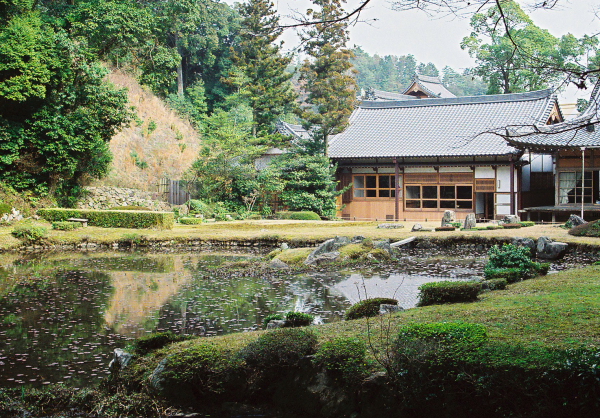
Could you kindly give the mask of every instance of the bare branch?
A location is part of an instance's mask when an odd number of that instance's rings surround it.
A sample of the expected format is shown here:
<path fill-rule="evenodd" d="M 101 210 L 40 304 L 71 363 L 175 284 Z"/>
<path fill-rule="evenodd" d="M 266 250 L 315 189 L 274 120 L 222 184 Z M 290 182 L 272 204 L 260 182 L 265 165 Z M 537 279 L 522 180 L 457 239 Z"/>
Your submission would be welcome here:
<path fill-rule="evenodd" d="M 302 27 L 307 26 L 311 26 L 319 24 L 330 24 L 337 23 L 345 21 L 357 21 L 361 13 L 372 0 L 363 0 L 361 4 L 356 8 L 352 11 L 344 15 L 334 19 L 328 20 L 307 20 L 302 17 L 302 20 L 295 24 L 285 25 L 278 26 L 282 29 Z"/>

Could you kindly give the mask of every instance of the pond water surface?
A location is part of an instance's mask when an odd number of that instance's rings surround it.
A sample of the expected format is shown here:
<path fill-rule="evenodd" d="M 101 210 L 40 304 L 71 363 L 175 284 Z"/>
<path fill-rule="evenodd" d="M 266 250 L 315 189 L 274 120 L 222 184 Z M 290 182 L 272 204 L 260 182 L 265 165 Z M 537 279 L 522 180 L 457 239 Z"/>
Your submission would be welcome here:
<path fill-rule="evenodd" d="M 319 271 L 309 274 L 292 275 L 279 272 L 259 272 L 245 268 L 223 269 L 227 263 L 240 265 L 257 257 L 252 254 L 226 253 L 162 254 L 149 253 L 79 253 L 46 255 L 42 258 L 20 258 L 16 255 L 0 258 L 0 387 L 27 385 L 38 386 L 61 382 L 77 386 L 92 383 L 106 377 L 113 349 L 126 346 L 132 339 L 154 332 L 170 330 L 178 334 L 207 336 L 259 329 L 266 315 L 292 310 L 309 312 L 323 322 L 339 321 L 350 305 L 366 297 L 395 297 L 405 309 L 413 307 L 417 300 L 418 286 L 428 281 L 447 280 L 467 280 L 472 276 L 481 274 L 486 260 L 484 254 L 475 253 L 434 258 L 417 253 L 408 255 L 396 263 L 366 272 L 349 270 L 336 272 Z"/>

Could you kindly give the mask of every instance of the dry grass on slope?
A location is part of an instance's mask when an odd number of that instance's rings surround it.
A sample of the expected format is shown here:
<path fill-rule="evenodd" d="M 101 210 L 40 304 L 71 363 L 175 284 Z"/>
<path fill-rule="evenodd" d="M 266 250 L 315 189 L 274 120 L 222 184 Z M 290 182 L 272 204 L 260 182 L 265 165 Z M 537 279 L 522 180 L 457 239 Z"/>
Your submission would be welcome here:
<path fill-rule="evenodd" d="M 188 122 L 182 119 L 160 99 L 139 84 L 133 76 L 115 69 L 107 78 L 118 87 L 128 89 L 129 105 L 134 106 L 138 121 L 134 121 L 111 140 L 110 145 L 113 156 L 112 170 L 106 178 L 95 183 L 94 186 L 105 186 L 128 187 L 151 191 L 155 190 L 157 182 L 163 177 L 179 179 L 196 158 L 200 147 L 199 135 Z"/>

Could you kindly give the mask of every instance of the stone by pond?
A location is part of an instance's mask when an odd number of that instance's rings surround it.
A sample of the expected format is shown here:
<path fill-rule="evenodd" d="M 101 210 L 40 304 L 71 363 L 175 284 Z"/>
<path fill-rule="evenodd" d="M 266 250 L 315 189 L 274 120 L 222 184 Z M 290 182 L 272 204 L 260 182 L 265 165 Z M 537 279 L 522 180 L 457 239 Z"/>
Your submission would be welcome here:
<path fill-rule="evenodd" d="M 268 269 L 257 271 L 256 264 L 247 264 L 262 259 L 251 253 L 188 253 L 180 254 L 112 252 L 68 253 L 25 258 L 16 254 L 0 257 L 0 387 L 39 386 L 61 382 L 78 387 L 99 381 L 109 373 L 108 366 L 115 348 L 124 348 L 133 339 L 153 332 L 170 330 L 176 333 L 207 336 L 258 329 L 266 315 L 294 310 L 312 313 L 323 322 L 340 321 L 346 309 L 353 303 L 365 297 L 393 296 L 405 309 L 415 305 L 418 285 L 427 281 L 446 280 L 464 280 L 481 274 L 486 260 L 484 252 L 470 251 L 466 253 L 432 257 L 427 250 L 406 250 L 401 258 L 393 262 L 375 265 L 367 271 L 352 270 L 336 271 L 318 268 L 299 274 Z M 574 258 L 567 256 L 556 268 L 572 264 Z"/>

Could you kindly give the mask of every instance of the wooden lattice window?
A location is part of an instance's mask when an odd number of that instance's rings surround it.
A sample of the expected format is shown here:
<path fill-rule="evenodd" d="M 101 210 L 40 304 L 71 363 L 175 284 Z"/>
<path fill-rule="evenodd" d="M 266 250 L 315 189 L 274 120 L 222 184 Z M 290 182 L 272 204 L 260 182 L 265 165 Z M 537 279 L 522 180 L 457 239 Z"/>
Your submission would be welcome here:
<path fill-rule="evenodd" d="M 495 179 L 475 179 L 475 192 L 486 193 L 492 193 L 496 191 L 495 186 L 496 184 Z"/>
<path fill-rule="evenodd" d="M 359 199 L 363 198 L 368 199 L 378 198 L 387 199 L 395 199 L 396 195 L 396 189 L 395 174 L 382 174 L 362 175 L 353 175 L 353 197 Z"/>
<path fill-rule="evenodd" d="M 405 205 L 406 209 L 473 209 L 473 185 L 406 185 L 406 194 Z"/>

